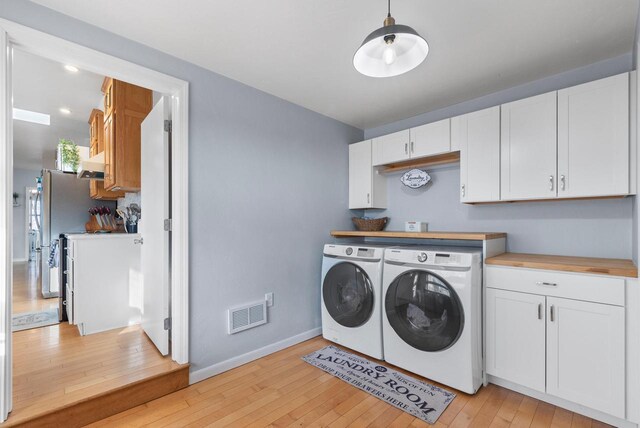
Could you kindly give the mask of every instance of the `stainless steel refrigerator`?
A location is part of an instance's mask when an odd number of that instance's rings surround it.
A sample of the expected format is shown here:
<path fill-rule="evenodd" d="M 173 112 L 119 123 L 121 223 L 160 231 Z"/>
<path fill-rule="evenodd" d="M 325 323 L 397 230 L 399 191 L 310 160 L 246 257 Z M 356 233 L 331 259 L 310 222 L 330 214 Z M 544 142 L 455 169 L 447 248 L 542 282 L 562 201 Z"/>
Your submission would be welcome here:
<path fill-rule="evenodd" d="M 43 170 L 41 179 L 42 189 L 40 193 L 41 201 L 41 210 L 42 216 L 40 225 L 41 235 L 41 274 L 42 284 L 41 291 L 44 298 L 58 297 L 60 292 L 59 276 L 55 270 L 49 267 L 50 254 L 54 250 L 52 246 L 54 240 L 57 240 L 61 233 L 85 233 L 85 224 L 89 219 L 88 209 L 95 206 L 103 206 L 115 207 L 115 202 L 97 201 L 90 198 L 89 191 L 89 179 L 78 179 L 76 174 L 52 170 Z"/>

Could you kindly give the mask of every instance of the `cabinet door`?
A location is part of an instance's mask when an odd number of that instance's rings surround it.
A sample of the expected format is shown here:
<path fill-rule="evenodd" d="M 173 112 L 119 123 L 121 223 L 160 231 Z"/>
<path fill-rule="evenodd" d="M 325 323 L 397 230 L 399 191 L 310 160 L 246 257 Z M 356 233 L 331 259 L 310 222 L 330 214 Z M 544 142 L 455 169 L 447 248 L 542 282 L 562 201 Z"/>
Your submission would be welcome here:
<path fill-rule="evenodd" d="M 491 108 L 456 117 L 451 119 L 451 127 L 452 145 L 460 148 L 460 201 L 466 203 L 496 201 L 500 200 L 500 106 Z"/>
<path fill-rule="evenodd" d="M 105 118 L 104 125 L 104 142 L 105 148 L 104 152 L 105 158 L 104 184 L 104 188 L 107 189 L 114 186 L 116 178 L 115 175 L 115 126 L 114 117 L 116 113 L 115 112 Z"/>
<path fill-rule="evenodd" d="M 625 315 L 623 307 L 558 298 L 548 297 L 547 348 L 547 393 L 621 418 L 625 418 Z"/>
<path fill-rule="evenodd" d="M 451 152 L 450 119 L 446 119 L 437 122 L 431 123 L 410 129 L 410 158 L 416 158 L 424 157 Z"/>
<path fill-rule="evenodd" d="M 611 77 L 565 89 L 558 92 L 558 193 L 560 197 L 578 197 L 617 195 L 629 194 L 629 77 L 627 73 Z"/>
<path fill-rule="evenodd" d="M 405 130 L 373 139 L 373 151 L 372 153 L 374 166 L 383 165 L 409 159 L 410 130 Z"/>
<path fill-rule="evenodd" d="M 356 209 L 369 208 L 371 205 L 372 191 L 372 144 L 371 140 L 361 142 L 349 145 L 349 209 Z"/>
<path fill-rule="evenodd" d="M 556 92 L 549 93 L 501 105 L 501 200 L 507 200 L 556 198 L 557 143 Z"/>
<path fill-rule="evenodd" d="M 486 288 L 486 345 L 487 373 L 541 392 L 545 392 L 545 297 L 541 296 L 495 289 Z"/>

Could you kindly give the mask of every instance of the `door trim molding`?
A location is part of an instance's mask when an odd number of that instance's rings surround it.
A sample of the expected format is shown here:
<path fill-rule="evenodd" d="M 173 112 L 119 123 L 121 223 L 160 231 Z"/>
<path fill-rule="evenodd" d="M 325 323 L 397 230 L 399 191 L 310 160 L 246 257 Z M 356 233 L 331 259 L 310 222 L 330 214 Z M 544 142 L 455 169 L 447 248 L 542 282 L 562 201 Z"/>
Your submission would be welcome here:
<path fill-rule="evenodd" d="M 73 64 L 81 69 L 122 80 L 171 96 L 173 128 L 172 137 L 172 212 L 173 230 L 171 252 L 172 258 L 171 275 L 172 359 L 181 364 L 188 363 L 189 357 L 189 271 L 189 233 L 188 160 L 189 138 L 188 132 L 189 116 L 189 83 L 185 81 L 110 55 L 31 28 L 5 19 L 0 19 L 0 42 L 4 41 L 5 33 L 9 44 L 27 52 L 60 62 Z M 11 245 L 12 227 L 11 219 L 12 157 L 12 143 L 11 126 L 11 102 L 7 95 L 7 88 L 0 88 L 0 129 L 8 130 L 0 134 L 0 177 L 5 184 L 0 187 L 0 198 L 5 201 L 0 217 L 0 226 L 8 233 L 0 237 L 0 293 L 4 296 L 11 296 L 11 270 L 12 256 Z M 6 305 L 0 305 L 0 328 L 3 322 L 10 322 L 11 302 L 9 298 Z M 0 79 L 4 73 L 0 69 Z M 1 65 L 7 60 L 2 60 Z"/>

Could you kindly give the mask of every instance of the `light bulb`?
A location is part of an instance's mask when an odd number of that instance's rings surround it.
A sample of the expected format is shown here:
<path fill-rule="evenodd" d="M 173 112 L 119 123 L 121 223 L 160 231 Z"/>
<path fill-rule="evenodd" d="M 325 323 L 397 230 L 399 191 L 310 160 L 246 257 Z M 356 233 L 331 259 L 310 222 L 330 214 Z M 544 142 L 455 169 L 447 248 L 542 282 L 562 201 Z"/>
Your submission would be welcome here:
<path fill-rule="evenodd" d="M 395 50 L 395 49 L 390 43 L 385 49 L 383 53 L 383 59 L 386 64 L 389 65 L 393 64 L 395 61 L 397 56 Z"/>

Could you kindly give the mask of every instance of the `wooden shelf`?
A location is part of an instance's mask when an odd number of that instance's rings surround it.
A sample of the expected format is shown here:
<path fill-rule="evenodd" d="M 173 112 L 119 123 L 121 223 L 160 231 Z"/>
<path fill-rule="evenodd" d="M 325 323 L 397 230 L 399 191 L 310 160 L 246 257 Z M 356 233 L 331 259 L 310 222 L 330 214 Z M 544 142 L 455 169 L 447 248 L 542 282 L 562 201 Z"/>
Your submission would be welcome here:
<path fill-rule="evenodd" d="M 414 239 L 431 239 L 454 240 L 475 240 L 480 241 L 503 238 L 506 238 L 506 233 L 491 232 L 487 233 L 483 232 L 415 232 L 393 231 L 379 231 L 375 232 L 363 231 L 341 231 L 335 230 L 331 232 L 331 236 L 338 238 L 357 237 L 395 238 Z"/>
<path fill-rule="evenodd" d="M 537 269 L 609 275 L 613 276 L 634 277 L 638 277 L 638 270 L 632 260 L 622 259 L 593 258 L 519 253 L 504 253 L 497 256 L 486 259 L 486 264 L 504 266 Z"/>
<path fill-rule="evenodd" d="M 459 162 L 460 158 L 460 151 L 446 153 L 429 157 L 409 160 L 386 165 L 380 170 L 383 173 L 391 173 L 409 169 L 435 166 L 439 165 Z"/>

